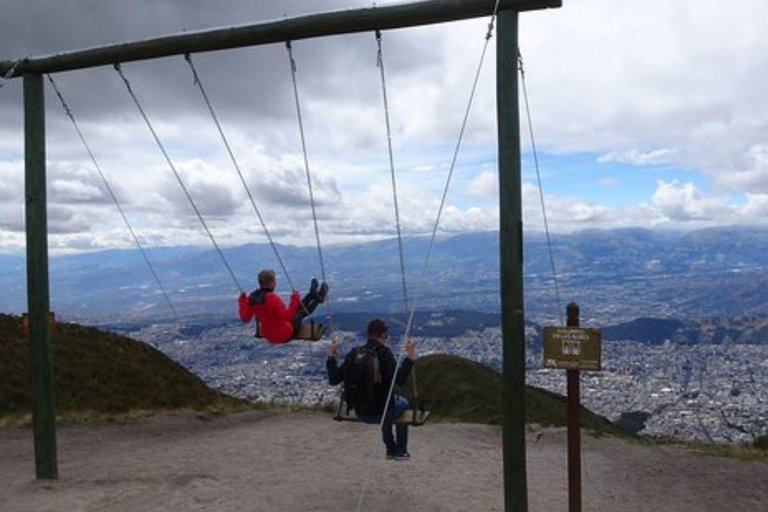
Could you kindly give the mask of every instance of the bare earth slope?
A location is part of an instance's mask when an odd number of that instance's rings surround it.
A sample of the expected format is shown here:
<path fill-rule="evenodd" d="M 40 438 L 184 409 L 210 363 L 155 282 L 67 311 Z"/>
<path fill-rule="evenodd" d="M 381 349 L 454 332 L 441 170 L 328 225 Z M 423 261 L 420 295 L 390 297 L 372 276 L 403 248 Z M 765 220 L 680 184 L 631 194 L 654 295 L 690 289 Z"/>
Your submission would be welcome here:
<path fill-rule="evenodd" d="M 503 511 L 501 435 L 497 427 L 468 424 L 433 424 L 411 430 L 411 461 L 385 461 L 376 428 L 359 424 L 340 424 L 321 414 L 255 411 L 214 417 L 187 415 L 162 416 L 131 424 L 61 428 L 58 435 L 60 480 L 35 481 L 30 430 L 0 430 L 0 512 L 139 511 L 356 511 L 361 489 L 370 467 L 370 477 L 361 511 Z M 583 454 L 583 509 L 597 512 L 712 511 L 764 512 L 768 507 L 768 465 L 692 454 L 677 448 L 642 446 L 611 438 L 594 439 L 585 434 Z M 531 430 L 528 439 L 528 478 L 530 512 L 567 511 L 565 432 L 559 430 Z"/>

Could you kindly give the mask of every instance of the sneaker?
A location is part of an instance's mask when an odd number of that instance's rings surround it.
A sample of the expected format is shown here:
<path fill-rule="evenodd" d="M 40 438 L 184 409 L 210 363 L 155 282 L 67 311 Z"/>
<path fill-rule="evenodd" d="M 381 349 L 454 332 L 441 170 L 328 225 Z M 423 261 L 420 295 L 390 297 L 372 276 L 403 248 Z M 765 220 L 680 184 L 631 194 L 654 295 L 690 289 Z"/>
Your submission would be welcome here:
<path fill-rule="evenodd" d="M 329 289 L 327 283 L 323 282 L 319 289 L 317 295 L 318 300 L 319 304 L 324 302 Z"/>
<path fill-rule="evenodd" d="M 319 284 L 317 279 L 316 278 L 312 278 L 310 286 L 309 293 L 310 295 L 314 296 L 317 294 L 318 286 Z"/>
<path fill-rule="evenodd" d="M 407 452 L 393 452 L 387 451 L 387 459 L 392 460 L 401 461 L 410 459 L 410 454 Z"/>

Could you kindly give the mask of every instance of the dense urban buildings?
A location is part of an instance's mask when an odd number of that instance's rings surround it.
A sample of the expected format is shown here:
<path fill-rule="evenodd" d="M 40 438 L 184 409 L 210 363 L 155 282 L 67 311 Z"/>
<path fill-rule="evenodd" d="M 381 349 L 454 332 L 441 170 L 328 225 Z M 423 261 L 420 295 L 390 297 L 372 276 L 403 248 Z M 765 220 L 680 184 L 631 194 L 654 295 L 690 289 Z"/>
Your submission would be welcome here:
<path fill-rule="evenodd" d="M 602 372 L 582 372 L 582 404 L 613 421 L 622 419 L 634 425 L 642 435 L 669 436 L 682 439 L 721 442 L 748 442 L 760 435 L 768 434 L 768 345 L 711 344 L 683 345 L 666 342 L 658 346 L 626 341 L 603 341 Z M 253 338 L 248 326 L 216 326 L 185 337 L 179 328 L 157 325 L 144 328 L 131 335 L 155 345 L 199 375 L 214 388 L 254 401 L 315 406 L 337 401 L 338 391 L 327 384 L 324 365 L 327 340 L 316 344 L 294 342 L 281 346 L 272 346 Z M 501 333 L 496 327 L 452 338 L 417 338 L 419 355 L 446 353 L 468 358 L 501 370 Z M 532 342 L 527 357 L 527 383 L 565 395 L 566 382 L 564 370 L 543 369 L 540 352 Z M 361 341 L 354 333 L 340 332 L 343 351 Z"/>

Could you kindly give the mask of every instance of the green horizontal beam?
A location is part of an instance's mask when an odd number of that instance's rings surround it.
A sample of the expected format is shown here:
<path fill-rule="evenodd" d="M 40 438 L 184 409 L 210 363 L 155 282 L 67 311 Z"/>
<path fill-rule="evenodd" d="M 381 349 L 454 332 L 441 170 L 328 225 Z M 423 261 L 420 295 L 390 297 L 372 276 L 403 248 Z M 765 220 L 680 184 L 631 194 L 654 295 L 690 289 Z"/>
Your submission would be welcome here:
<path fill-rule="evenodd" d="M 17 77 L 29 72 L 43 74 L 179 55 L 206 52 L 343 34 L 402 28 L 447 22 L 491 15 L 496 5 L 496 0 L 429 0 L 414 3 L 327 12 L 248 25 L 177 34 L 36 58 L 29 58 L 18 61 L 0 61 L 0 77 L 13 70 L 11 77 Z M 498 10 L 524 11 L 560 7 L 563 0 L 499 0 Z"/>

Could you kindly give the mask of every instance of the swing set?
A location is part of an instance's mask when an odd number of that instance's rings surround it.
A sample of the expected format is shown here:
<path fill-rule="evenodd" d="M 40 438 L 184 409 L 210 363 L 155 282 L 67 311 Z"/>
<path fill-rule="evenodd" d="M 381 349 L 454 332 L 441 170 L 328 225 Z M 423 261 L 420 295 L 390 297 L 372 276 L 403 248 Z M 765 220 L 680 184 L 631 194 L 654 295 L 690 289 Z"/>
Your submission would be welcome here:
<path fill-rule="evenodd" d="M 25 176 L 28 294 L 34 399 L 33 424 L 36 475 L 38 479 L 58 479 L 50 335 L 47 319 L 50 307 L 48 273 L 45 113 L 43 76 L 59 72 L 109 65 L 115 66 L 176 177 L 219 254 L 224 259 L 221 251 L 168 156 L 120 67 L 124 63 L 176 55 L 186 57 L 239 175 L 244 180 L 191 59 L 191 54 L 284 42 L 291 53 L 291 41 L 351 33 L 375 32 L 379 39 L 381 31 L 494 15 L 497 20 L 496 57 L 500 230 L 500 268 L 504 390 L 502 409 L 504 432 L 504 481 L 505 511 L 527 511 L 524 405 L 525 375 L 525 358 L 522 274 L 522 229 L 518 87 L 518 14 L 524 11 L 561 7 L 562 0 L 426 0 L 412 3 L 322 13 L 256 24 L 171 35 L 153 39 L 43 57 L 0 62 L 0 76 L 10 79 L 23 77 L 25 134 Z M 325 273 L 303 129 L 293 60 L 291 55 L 292 76 L 321 269 Z M 277 252 L 252 195 L 247 193 L 273 249 Z M 242 290 L 232 270 L 224 261 L 237 287 Z M 306 337 L 313 339 L 318 333 L 311 328 Z M 277 256 L 286 276 L 290 281 L 281 258 Z"/>

